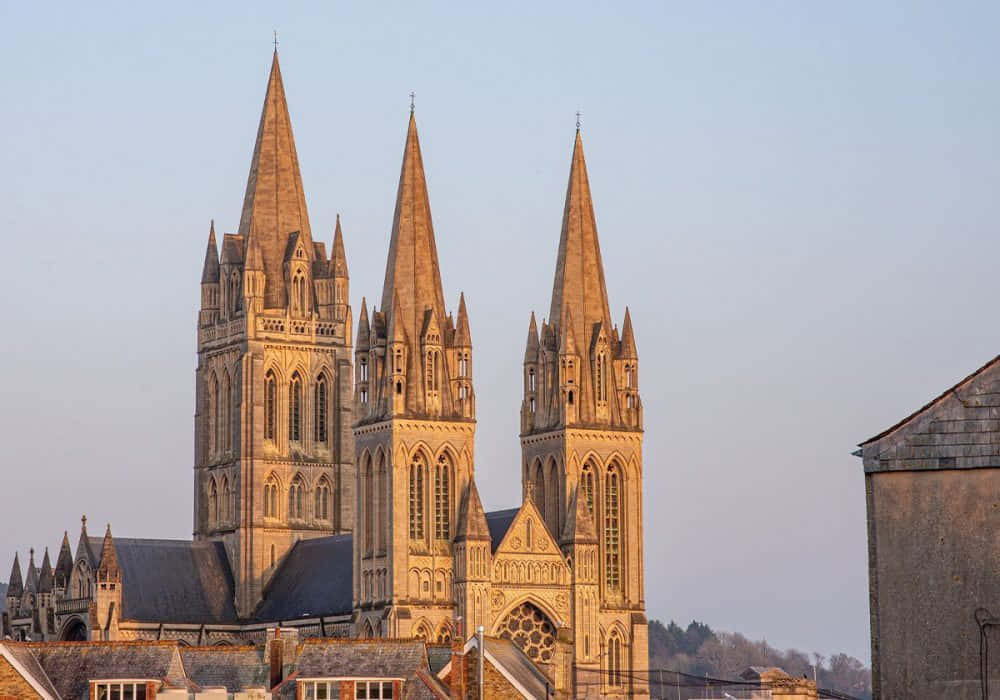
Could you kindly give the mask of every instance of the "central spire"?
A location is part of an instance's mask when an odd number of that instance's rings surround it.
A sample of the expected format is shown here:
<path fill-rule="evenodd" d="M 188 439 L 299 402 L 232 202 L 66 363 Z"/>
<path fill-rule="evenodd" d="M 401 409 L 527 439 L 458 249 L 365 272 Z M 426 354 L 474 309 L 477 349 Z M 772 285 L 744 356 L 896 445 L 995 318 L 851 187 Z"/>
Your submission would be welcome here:
<path fill-rule="evenodd" d="M 430 308 L 440 326 L 444 325 L 444 305 L 442 285 L 427 189 L 415 118 L 411 112 L 399 183 L 383 289 L 381 309 L 385 312 L 392 310 L 394 298 L 398 293 L 400 318 L 394 320 L 411 340 L 420 337 L 426 310 Z"/>
<path fill-rule="evenodd" d="M 549 322 L 556 325 L 560 332 L 571 330 L 577 341 L 589 348 L 596 323 L 603 322 L 605 329 L 611 329 L 610 314 L 601 254 L 581 135 L 577 129 L 565 204 L 549 318 Z M 561 329 L 561 322 L 570 322 L 562 317 L 566 309 L 571 312 L 573 328 Z"/>
<path fill-rule="evenodd" d="M 289 234 L 297 232 L 304 238 L 308 250 L 312 250 L 311 233 L 299 166 L 277 53 L 275 49 L 249 174 L 238 234 L 247 242 L 252 231 L 259 245 L 266 277 L 264 308 L 284 307 L 287 303 L 283 271 L 284 256 Z"/>

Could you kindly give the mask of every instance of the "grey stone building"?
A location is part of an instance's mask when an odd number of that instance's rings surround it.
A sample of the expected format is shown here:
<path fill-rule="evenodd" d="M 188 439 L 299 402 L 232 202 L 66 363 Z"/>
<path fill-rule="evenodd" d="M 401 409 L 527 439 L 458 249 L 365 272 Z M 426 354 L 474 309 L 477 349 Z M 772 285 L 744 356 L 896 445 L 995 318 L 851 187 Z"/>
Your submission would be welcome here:
<path fill-rule="evenodd" d="M 1000 356 L 890 428 L 862 443 L 858 453 L 863 459 L 867 504 L 873 684 L 875 698 L 958 699 L 982 698 L 981 663 L 993 685 L 992 694 L 1000 690 L 1000 626 L 983 627 L 991 652 L 981 646 L 980 621 L 1000 613 L 1000 396 Z"/>

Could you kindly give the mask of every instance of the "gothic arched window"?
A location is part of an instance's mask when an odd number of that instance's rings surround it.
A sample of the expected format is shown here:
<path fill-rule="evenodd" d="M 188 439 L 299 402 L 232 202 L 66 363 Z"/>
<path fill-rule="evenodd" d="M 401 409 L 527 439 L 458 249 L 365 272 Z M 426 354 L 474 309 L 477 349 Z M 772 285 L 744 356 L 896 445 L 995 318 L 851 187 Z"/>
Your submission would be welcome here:
<path fill-rule="evenodd" d="M 229 522 L 231 518 L 230 508 L 231 504 L 231 496 L 228 478 L 223 479 L 221 510 L 220 521 L 225 522 Z"/>
<path fill-rule="evenodd" d="M 606 482 L 604 516 L 605 562 L 605 581 L 608 591 L 620 591 L 621 583 L 620 529 L 621 521 L 621 476 L 617 466 L 612 466 L 608 471 Z"/>
<path fill-rule="evenodd" d="M 535 371 L 533 367 L 528 370 L 528 391 L 531 392 L 535 391 Z"/>
<path fill-rule="evenodd" d="M 296 476 L 292 482 L 289 492 L 288 517 L 296 519 L 303 519 L 303 496 L 304 486 L 301 477 Z"/>
<path fill-rule="evenodd" d="M 289 440 L 295 442 L 301 441 L 301 418 L 302 396 L 302 381 L 297 371 L 292 377 L 289 387 Z"/>
<path fill-rule="evenodd" d="M 272 476 L 267 479 L 264 488 L 264 513 L 265 517 L 275 518 L 279 518 L 278 507 L 279 500 L 278 497 L 279 490 L 277 480 Z"/>
<path fill-rule="evenodd" d="M 622 641 L 617 629 L 611 635 L 608 642 L 607 655 L 607 674 L 609 686 L 614 687 L 620 687 L 623 683 L 623 668 Z"/>
<path fill-rule="evenodd" d="M 264 389 L 264 403 L 265 422 L 264 429 L 265 439 L 272 441 L 276 441 L 277 391 L 277 382 L 274 372 L 269 370 L 265 376 Z"/>
<path fill-rule="evenodd" d="M 327 441 L 327 382 L 325 376 L 320 376 L 316 383 L 314 395 L 314 438 L 317 443 L 324 445 Z"/>
<path fill-rule="evenodd" d="M 365 552 L 370 555 L 374 550 L 375 516 L 375 492 L 371 457 L 367 456 L 363 477 L 364 499 L 364 533 Z"/>
<path fill-rule="evenodd" d="M 424 488 L 426 465 L 422 456 L 418 453 L 413 459 L 410 465 L 409 492 L 409 535 L 411 539 L 424 539 Z"/>
<path fill-rule="evenodd" d="M 450 540 L 450 465 L 447 457 L 441 455 L 438 459 L 435 469 L 435 538 L 439 540 Z"/>
<path fill-rule="evenodd" d="M 379 551 L 384 551 L 386 547 L 386 532 L 387 520 L 386 509 L 387 487 L 387 479 L 385 459 L 384 455 L 380 454 L 379 459 L 377 473 L 375 501 L 376 499 L 376 525 L 377 531 L 376 546 Z"/>
<path fill-rule="evenodd" d="M 594 513 L 595 495 L 594 470 L 591 464 L 587 463 L 584 467 L 581 476 L 581 483 L 583 495 L 587 508 L 590 513 Z"/>
<path fill-rule="evenodd" d="M 325 520 L 329 519 L 329 505 L 331 489 L 327 480 L 323 477 L 316 488 L 315 493 L 315 515 L 317 519 Z"/>
<path fill-rule="evenodd" d="M 219 398 L 219 402 L 223 407 L 222 419 L 219 425 L 220 435 L 220 451 L 227 454 L 230 449 L 230 445 L 232 429 L 232 391 L 230 377 L 228 371 L 224 370 L 223 377 L 223 385 L 222 392 Z"/>
<path fill-rule="evenodd" d="M 219 380 L 213 371 L 209 383 L 209 450 L 211 455 L 215 456 L 219 452 L 220 414 Z"/>
<path fill-rule="evenodd" d="M 217 484 L 213 478 L 210 483 L 208 509 L 208 519 L 210 524 L 215 525 L 218 519 L 218 495 Z"/>

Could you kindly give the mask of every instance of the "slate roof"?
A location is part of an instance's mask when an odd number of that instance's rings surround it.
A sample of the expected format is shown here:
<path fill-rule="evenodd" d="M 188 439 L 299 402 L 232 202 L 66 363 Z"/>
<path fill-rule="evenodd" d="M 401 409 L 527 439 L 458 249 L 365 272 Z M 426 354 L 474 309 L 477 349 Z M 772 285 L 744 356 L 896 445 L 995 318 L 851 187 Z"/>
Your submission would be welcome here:
<path fill-rule="evenodd" d="M 352 535 L 335 535 L 326 537 L 299 540 L 282 563 L 264 592 L 263 600 L 253 617 L 255 621 L 284 621 L 302 618 L 350 613 L 352 609 L 353 562 Z"/>
<path fill-rule="evenodd" d="M 183 647 L 179 650 L 185 673 L 188 678 L 204 688 L 213 687 L 224 687 L 230 692 L 237 692 L 256 687 L 267 688 L 269 684 L 269 667 L 264 656 L 265 652 L 263 648 L 244 647 Z"/>
<path fill-rule="evenodd" d="M 21 645 L 31 653 L 61 698 L 78 698 L 87 697 L 89 692 L 88 680 L 123 678 L 163 680 L 173 686 L 187 686 L 176 642 L 64 642 L 60 643 L 28 643 Z"/>
<path fill-rule="evenodd" d="M 427 655 L 423 641 L 412 640 L 375 639 L 371 640 L 310 639 L 303 643 L 296 665 L 297 678 L 337 677 L 350 678 L 414 678 L 418 669 L 428 670 Z"/>
<path fill-rule="evenodd" d="M 437 674 L 443 667 L 449 663 L 452 657 L 452 652 L 451 645 L 431 644 L 426 645 L 429 666 L 432 673 Z"/>
<path fill-rule="evenodd" d="M 122 575 L 122 620 L 170 623 L 235 623 L 237 619 L 234 603 L 234 585 L 223 545 L 217 542 L 202 542 L 144 539 L 113 538 Z"/>
<path fill-rule="evenodd" d="M 38 661 L 27 646 L 22 643 L 0 642 L 6 650 L 25 670 L 32 677 L 28 680 L 34 681 L 39 686 L 45 689 L 48 693 L 54 697 L 59 697 L 58 692 L 49 679 Z"/>
<path fill-rule="evenodd" d="M 505 639 L 486 637 L 484 641 L 487 652 L 492 657 L 512 676 L 516 679 L 521 686 L 527 690 L 532 697 L 543 698 L 547 697 L 547 679 L 537 667 L 512 641 Z"/>
<path fill-rule="evenodd" d="M 492 552 L 495 553 L 517 514 L 520 508 L 513 508 L 499 511 L 494 511 L 486 513 L 486 519 L 490 535 L 492 541 L 491 546 Z"/>

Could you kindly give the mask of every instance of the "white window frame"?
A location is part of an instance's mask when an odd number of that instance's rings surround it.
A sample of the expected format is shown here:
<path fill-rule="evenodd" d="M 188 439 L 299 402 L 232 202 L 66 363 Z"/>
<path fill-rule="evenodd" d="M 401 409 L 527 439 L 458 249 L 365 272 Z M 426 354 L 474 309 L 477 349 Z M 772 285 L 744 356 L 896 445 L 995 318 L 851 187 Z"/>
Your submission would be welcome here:
<path fill-rule="evenodd" d="M 142 687 L 142 693 L 145 700 L 151 700 L 151 696 L 147 694 L 147 690 L 148 684 L 158 684 L 154 679 L 102 679 L 100 680 L 92 680 L 92 697 L 98 700 L 112 700 L 112 693 L 113 689 L 117 689 L 118 693 L 116 700 L 125 700 L 125 687 L 131 687 L 131 700 L 138 700 L 137 690 Z M 107 695 L 101 696 L 99 691 L 103 688 Z"/>

